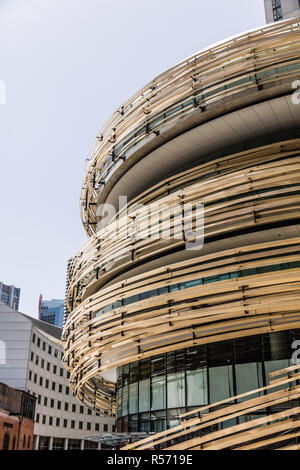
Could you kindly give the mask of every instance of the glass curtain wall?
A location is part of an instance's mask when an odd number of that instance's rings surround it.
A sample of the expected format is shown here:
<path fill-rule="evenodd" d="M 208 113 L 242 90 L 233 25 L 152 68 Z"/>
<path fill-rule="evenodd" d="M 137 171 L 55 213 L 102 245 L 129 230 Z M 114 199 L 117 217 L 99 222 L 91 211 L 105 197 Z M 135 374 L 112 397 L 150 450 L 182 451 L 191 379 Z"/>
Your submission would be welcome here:
<path fill-rule="evenodd" d="M 158 432 L 179 424 L 179 415 L 187 411 L 262 387 L 269 384 L 268 374 L 272 371 L 287 367 L 292 364 L 291 357 L 293 352 L 292 345 L 294 340 L 300 339 L 300 330 L 292 330 L 275 333 L 249 337 L 194 347 L 167 353 L 127 365 L 118 368 L 117 399 L 117 427 L 119 432 L 135 432 L 139 431 L 150 432 Z"/>

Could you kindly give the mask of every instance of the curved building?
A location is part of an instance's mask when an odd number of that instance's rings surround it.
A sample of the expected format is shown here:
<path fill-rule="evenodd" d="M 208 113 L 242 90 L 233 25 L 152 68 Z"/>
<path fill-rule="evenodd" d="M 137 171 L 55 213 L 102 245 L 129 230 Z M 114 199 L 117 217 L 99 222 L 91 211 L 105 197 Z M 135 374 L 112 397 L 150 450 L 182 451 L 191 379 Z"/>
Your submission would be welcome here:
<path fill-rule="evenodd" d="M 81 193 L 82 220 L 89 239 L 72 261 L 68 294 L 70 313 L 64 328 L 65 363 L 70 375 L 72 389 L 85 404 L 101 413 L 116 414 L 118 431 L 161 431 L 179 424 L 178 416 L 198 408 L 268 385 L 268 373 L 291 366 L 292 343 L 300 337 L 300 106 L 296 89 L 300 74 L 300 24 L 296 19 L 278 23 L 240 35 L 195 54 L 156 78 L 118 109 L 100 132 L 91 151 Z"/>

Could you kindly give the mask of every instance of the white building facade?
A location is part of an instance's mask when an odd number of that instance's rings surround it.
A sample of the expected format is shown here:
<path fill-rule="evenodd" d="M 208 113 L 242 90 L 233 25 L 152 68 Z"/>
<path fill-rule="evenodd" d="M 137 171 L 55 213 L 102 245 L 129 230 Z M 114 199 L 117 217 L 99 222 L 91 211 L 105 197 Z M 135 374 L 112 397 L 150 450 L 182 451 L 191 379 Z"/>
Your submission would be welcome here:
<path fill-rule="evenodd" d="M 294 18 L 300 16 L 300 0 L 264 0 L 265 8 L 266 19 L 267 23 L 270 23 L 283 20 L 288 19 Z"/>
<path fill-rule="evenodd" d="M 73 395 L 69 387 L 68 375 L 63 366 L 62 359 L 63 354 L 60 340 L 61 329 L 27 316 L 8 307 L 0 301 L 0 343 L 1 347 L 0 362 L 0 381 L 12 387 L 25 390 L 37 398 L 36 405 L 34 435 L 34 449 L 65 450 L 95 448 L 95 444 L 83 438 L 88 435 L 114 431 L 114 418 L 107 416 L 100 416 L 79 402 Z"/>

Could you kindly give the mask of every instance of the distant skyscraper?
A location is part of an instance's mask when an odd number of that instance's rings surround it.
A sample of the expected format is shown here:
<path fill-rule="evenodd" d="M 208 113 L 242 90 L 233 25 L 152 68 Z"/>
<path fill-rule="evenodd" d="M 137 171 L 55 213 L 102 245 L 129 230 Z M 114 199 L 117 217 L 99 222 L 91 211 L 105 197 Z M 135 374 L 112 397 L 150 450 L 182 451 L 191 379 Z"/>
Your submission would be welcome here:
<path fill-rule="evenodd" d="M 67 300 L 67 294 L 69 290 L 70 281 L 69 283 L 71 269 L 73 261 L 73 258 L 69 258 L 67 266 L 66 283 L 66 288 L 65 292 L 66 292 L 65 296 L 64 309 L 63 320 L 63 324 L 64 326 L 70 313 L 66 300 Z M 69 297 L 68 300 L 70 306 L 72 307 L 72 297 Z"/>
<path fill-rule="evenodd" d="M 16 310 L 18 310 L 19 306 L 20 295 L 21 289 L 16 287 L 12 285 L 7 285 L 1 282 L 0 283 L 0 300 L 12 308 Z"/>
<path fill-rule="evenodd" d="M 270 23 L 300 16 L 300 0 L 264 0 L 265 7 L 266 19 L 267 23 Z"/>
<path fill-rule="evenodd" d="M 64 304 L 64 300 L 60 299 L 53 299 L 49 301 L 45 300 L 42 300 L 42 296 L 40 296 L 39 301 L 39 318 L 40 320 L 59 327 L 62 327 L 63 323 Z"/>

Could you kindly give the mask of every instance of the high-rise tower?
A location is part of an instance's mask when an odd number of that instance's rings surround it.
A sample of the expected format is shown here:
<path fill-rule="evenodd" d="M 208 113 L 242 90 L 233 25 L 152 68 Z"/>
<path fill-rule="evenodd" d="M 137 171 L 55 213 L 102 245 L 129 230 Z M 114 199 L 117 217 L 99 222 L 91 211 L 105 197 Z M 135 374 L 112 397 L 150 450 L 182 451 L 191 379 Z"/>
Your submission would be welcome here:
<path fill-rule="evenodd" d="M 16 287 L 12 285 L 7 285 L 2 282 L 0 282 L 0 300 L 12 308 L 16 310 L 19 308 L 20 296 L 21 289 Z"/>

